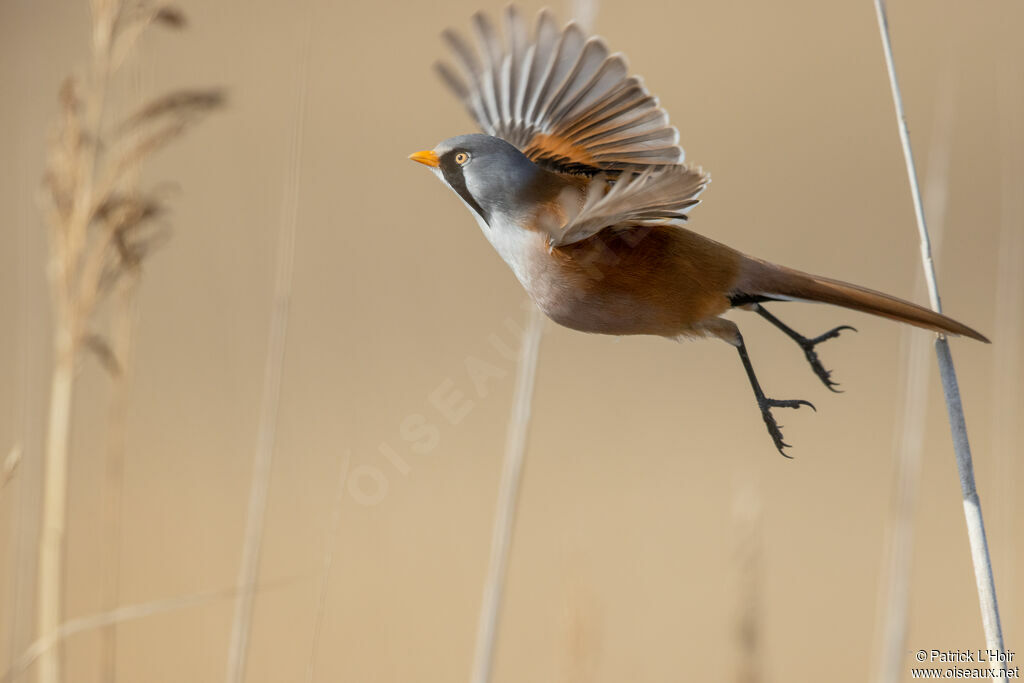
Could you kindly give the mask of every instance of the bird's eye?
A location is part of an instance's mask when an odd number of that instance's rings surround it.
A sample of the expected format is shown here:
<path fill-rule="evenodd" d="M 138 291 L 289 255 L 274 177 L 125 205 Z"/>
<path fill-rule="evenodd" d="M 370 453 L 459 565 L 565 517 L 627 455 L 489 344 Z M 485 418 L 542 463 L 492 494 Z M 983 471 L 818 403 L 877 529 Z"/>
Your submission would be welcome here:
<path fill-rule="evenodd" d="M 469 159 L 468 153 L 464 152 L 460 152 L 456 154 L 455 159 L 456 163 L 460 165 L 464 165 Z"/>

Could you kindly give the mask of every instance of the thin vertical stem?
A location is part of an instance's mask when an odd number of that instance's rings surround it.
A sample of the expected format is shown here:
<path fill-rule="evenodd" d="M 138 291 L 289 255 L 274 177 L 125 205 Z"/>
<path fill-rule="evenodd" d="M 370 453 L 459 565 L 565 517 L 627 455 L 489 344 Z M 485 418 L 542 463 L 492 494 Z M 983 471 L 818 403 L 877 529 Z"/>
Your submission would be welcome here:
<path fill-rule="evenodd" d="M 296 121 L 292 131 L 289 162 L 278 237 L 276 269 L 268 348 L 264 369 L 264 382 L 241 561 L 237 583 L 242 590 L 236 603 L 229 646 L 226 679 L 228 683 L 241 683 L 244 679 L 252 621 L 256 584 L 258 575 L 277 426 L 293 277 L 295 240 L 298 218 L 302 149 L 309 77 L 312 12 L 311 7 L 301 49 L 301 75 L 298 81 L 298 97 L 296 101 Z"/>
<path fill-rule="evenodd" d="M 125 167 L 144 157 L 181 132 L 194 108 L 189 100 L 181 113 L 172 112 L 179 126 L 168 128 L 148 147 L 123 148 L 102 134 L 109 82 L 115 68 L 110 56 L 122 21 L 122 0 L 92 0 L 92 41 L 90 74 L 85 84 L 76 78 L 67 79 L 61 91 L 60 133 L 53 141 L 46 182 L 54 203 L 50 222 L 50 258 L 48 266 L 54 311 L 52 379 L 45 450 L 42 459 L 42 498 L 36 591 L 36 641 L 54 644 L 41 651 L 37 670 L 40 683 L 58 683 L 62 680 L 60 643 L 57 635 L 63 615 L 69 445 L 76 366 L 81 350 L 89 348 L 106 361 L 114 357 L 102 334 L 93 329 L 93 316 L 109 282 L 104 276 L 121 277 L 128 261 L 140 259 L 143 246 L 127 238 L 151 215 L 146 209 L 154 200 L 133 201 L 127 193 L 114 193 L 124 182 Z M 220 103 L 219 94 L 212 91 L 199 97 L 207 111 Z M 104 211 L 113 201 L 130 209 L 125 213 Z"/>
<path fill-rule="evenodd" d="M 517 512 L 518 502 L 540 344 L 543 330 L 544 314 L 535 306 L 531 306 L 528 328 L 523 338 L 517 373 L 513 407 L 506 436 L 506 444 L 491 542 L 489 562 L 479 615 L 473 662 L 470 679 L 471 683 L 489 683 L 492 677 L 499 619 L 505 587 L 509 553 Z M 592 31 L 597 12 L 598 0 L 571 0 L 572 14 L 586 32 Z"/>
<path fill-rule="evenodd" d="M 941 312 L 941 303 L 931 251 L 931 243 L 925 217 L 922 199 L 917 178 L 916 171 L 902 99 L 896 75 L 888 29 L 888 24 L 883 0 L 875 0 L 875 4 L 885 58 L 897 120 L 898 130 L 905 162 L 919 236 L 922 263 L 931 305 L 936 312 Z"/>
<path fill-rule="evenodd" d="M 528 328 L 523 338 L 516 378 L 513 408 L 507 429 L 505 452 L 496 506 L 489 561 L 479 618 L 473 666 L 470 681 L 474 683 L 486 683 L 491 680 L 498 625 L 505 585 L 510 547 L 517 513 L 518 496 L 522 475 L 538 357 L 544 319 L 543 313 L 535 306 L 531 306 Z"/>
<path fill-rule="evenodd" d="M 505 443 L 505 459 L 498 491 L 498 502 L 494 529 L 490 538 L 490 554 L 476 634 L 476 649 L 473 659 L 472 683 L 487 683 L 494 670 L 495 646 L 498 637 L 498 622 L 501 611 L 513 529 L 515 524 L 523 462 L 526 451 L 526 435 L 528 431 L 530 406 L 534 400 L 534 381 L 537 375 L 537 359 L 540 354 L 541 336 L 544 329 L 544 313 L 536 306 L 530 306 L 529 324 L 523 337 L 515 383 L 515 395 Z"/>
<path fill-rule="evenodd" d="M 41 638 L 51 637 L 59 629 L 62 612 L 63 556 L 67 498 L 67 459 L 74 377 L 74 356 L 70 335 L 58 322 L 58 337 L 51 389 L 47 437 L 43 473 L 43 506 L 39 548 L 38 573 L 37 632 Z M 54 647 L 44 652 L 39 660 L 38 679 L 41 683 L 56 683 L 61 680 L 60 661 L 60 648 Z"/>
<path fill-rule="evenodd" d="M 929 339 L 920 329 L 905 327 L 902 335 L 905 360 L 898 385 L 903 387 L 902 408 L 899 423 L 903 426 L 894 446 L 897 467 L 883 567 L 883 586 L 879 593 L 879 613 L 881 620 L 880 654 L 877 659 L 876 682 L 881 683 L 896 683 L 903 678 L 905 667 L 911 564 L 914 536 L 914 513 L 918 496 L 927 409 L 926 400 L 930 379 L 928 367 Z M 935 253 L 940 253 L 947 209 L 952 132 L 954 127 L 955 97 L 953 71 L 950 66 L 943 81 L 943 91 L 937 102 L 932 135 L 933 142 L 925 175 L 926 214 L 931 220 Z M 923 280 L 917 280 L 911 300 L 918 301 L 925 296 Z"/>
<path fill-rule="evenodd" d="M 86 103 L 86 141 L 78 158 L 78 180 L 72 213 L 64 239 L 55 234 L 51 246 L 51 277 L 55 311 L 54 334 L 54 360 L 43 474 L 43 498 L 38 563 L 37 632 L 43 639 L 56 633 L 62 619 L 64 566 L 64 537 L 66 524 L 68 443 L 74 382 L 74 365 L 81 327 L 89 313 L 89 308 L 77 300 L 75 288 L 87 286 L 74 280 L 79 273 L 93 204 L 93 181 L 100 153 L 98 143 L 106 100 L 112 31 L 121 5 L 114 0 L 97 1 L 92 4 L 92 39 L 91 92 Z M 38 680 L 42 683 L 58 683 L 61 679 L 61 648 L 55 647 L 41 654 L 38 669 Z"/>
<path fill-rule="evenodd" d="M 341 463 L 331 518 L 324 544 L 324 555 L 310 647 L 310 652 L 307 662 L 305 678 L 306 683 L 313 683 L 315 668 L 319 650 L 323 624 L 326 614 L 327 597 L 334 558 L 334 548 L 337 542 L 341 524 L 341 512 L 345 498 L 346 486 L 352 453 L 346 453 Z"/>
<path fill-rule="evenodd" d="M 958 385 L 951 355 L 946 337 L 939 335 L 934 343 L 948 412 L 956 462 L 960 480 L 966 521 L 987 647 L 992 650 L 1003 651 L 1003 641 L 994 582 L 980 503 L 975 484 L 972 459 Z M 914 207 L 921 246 L 921 255 L 932 307 L 937 312 L 942 312 L 927 226 L 913 158 L 902 100 L 896 75 L 885 9 L 884 0 L 874 0 L 896 115 Z M 992 669 L 1005 669 L 1005 663 L 990 662 Z"/>

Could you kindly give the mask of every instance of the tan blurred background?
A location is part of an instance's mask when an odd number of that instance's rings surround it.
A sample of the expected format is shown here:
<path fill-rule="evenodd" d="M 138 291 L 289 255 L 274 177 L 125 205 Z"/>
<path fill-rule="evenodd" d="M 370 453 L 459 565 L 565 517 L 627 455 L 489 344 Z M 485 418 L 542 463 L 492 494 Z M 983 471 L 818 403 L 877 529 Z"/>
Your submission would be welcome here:
<path fill-rule="evenodd" d="M 475 127 L 430 72 L 444 26 L 465 27 L 479 0 L 438 3 L 189 2 L 189 31 L 148 35 L 130 73 L 148 95 L 181 85 L 226 85 L 231 105 L 147 167 L 145 183 L 174 181 L 173 238 L 147 265 L 142 284 L 127 433 L 120 591 L 122 605 L 223 590 L 236 582 L 263 382 L 278 234 L 287 211 L 291 141 L 302 116 L 294 281 L 275 454 L 248 675 L 250 681 L 305 681 L 326 549 L 333 551 L 315 681 L 459 681 L 468 676 L 515 367 L 488 339 L 516 343 L 506 321 L 525 322 L 524 294 L 457 198 L 404 156 Z M 742 650 L 736 632 L 753 594 L 760 645 L 756 661 L 763 681 L 867 681 L 875 668 L 884 550 L 900 433 L 908 338 L 927 333 L 836 309 L 791 303 L 773 310 L 807 335 L 847 322 L 860 330 L 821 348 L 845 393 L 831 396 L 810 372 L 798 348 L 755 315 L 736 314 L 769 395 L 813 400 L 820 411 L 781 414 L 794 462 L 772 449 L 734 351 L 722 343 L 588 336 L 547 324 L 541 350 L 528 455 L 497 656 L 496 682 L 736 680 Z M 595 25 L 663 101 L 691 159 L 715 177 L 690 225 L 747 253 L 909 297 L 921 275 L 913 216 L 871 2 L 619 2 L 603 1 Z M 1024 628 L 1024 506 L 1019 504 L 1023 311 L 1009 309 L 1020 281 L 1024 219 L 1024 6 L 1012 0 L 974 2 L 893 1 L 889 18 L 920 174 L 949 165 L 944 237 L 937 263 L 945 311 L 994 338 L 994 345 L 953 341 L 1010 650 Z M 0 269 L 0 456 L 20 446 L 23 460 L 0 492 L 0 662 L 4 670 L 31 640 L 31 578 L 14 573 L 18 553 L 35 552 L 31 515 L 42 447 L 50 357 L 45 231 L 38 192 L 60 79 L 88 55 L 89 26 L 86 2 L 7 0 L 0 4 L 0 212 L 4 234 Z M 931 354 L 923 464 L 917 509 L 907 649 L 969 649 L 984 645 L 944 405 Z M 66 614 L 71 619 L 100 611 L 102 497 L 109 381 L 97 362 L 83 364 L 72 435 Z M 223 597 L 119 626 L 118 681 L 223 681 L 233 602 Z M 66 648 L 68 681 L 100 681 L 100 636 L 94 631 L 71 638 Z M 429 397 L 439 388 L 462 391 L 474 404 L 458 425 L 448 422 Z M 417 414 L 437 430 L 437 447 L 421 454 L 403 438 L 402 423 Z M 467 358 L 497 367 L 481 398 L 466 372 Z M 306 108 L 299 107 L 306 36 L 310 39 Z M 740 500 L 760 510 L 756 533 L 742 522 Z M 339 474 L 346 465 L 352 478 L 337 508 Z"/>

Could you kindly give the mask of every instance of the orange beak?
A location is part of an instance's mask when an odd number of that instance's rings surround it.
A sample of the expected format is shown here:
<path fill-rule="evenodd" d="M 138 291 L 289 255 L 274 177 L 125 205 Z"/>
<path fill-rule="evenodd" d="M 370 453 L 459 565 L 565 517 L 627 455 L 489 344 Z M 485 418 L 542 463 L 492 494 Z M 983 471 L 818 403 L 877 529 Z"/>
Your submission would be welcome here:
<path fill-rule="evenodd" d="M 411 154 L 408 158 L 419 163 L 432 167 L 437 167 L 440 165 L 440 161 L 437 155 L 433 151 L 425 150 Z"/>

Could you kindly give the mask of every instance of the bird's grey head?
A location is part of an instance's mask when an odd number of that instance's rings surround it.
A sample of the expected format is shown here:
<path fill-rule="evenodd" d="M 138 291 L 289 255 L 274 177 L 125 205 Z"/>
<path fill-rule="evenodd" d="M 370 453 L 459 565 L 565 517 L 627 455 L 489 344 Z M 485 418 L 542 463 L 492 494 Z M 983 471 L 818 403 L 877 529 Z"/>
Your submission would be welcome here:
<path fill-rule="evenodd" d="M 513 145 L 499 138 L 483 134 L 471 134 L 450 138 L 441 142 L 431 151 L 417 152 L 409 158 L 427 165 L 462 198 L 465 202 L 488 226 L 497 214 L 516 218 L 529 204 L 529 191 L 541 170 Z"/>

